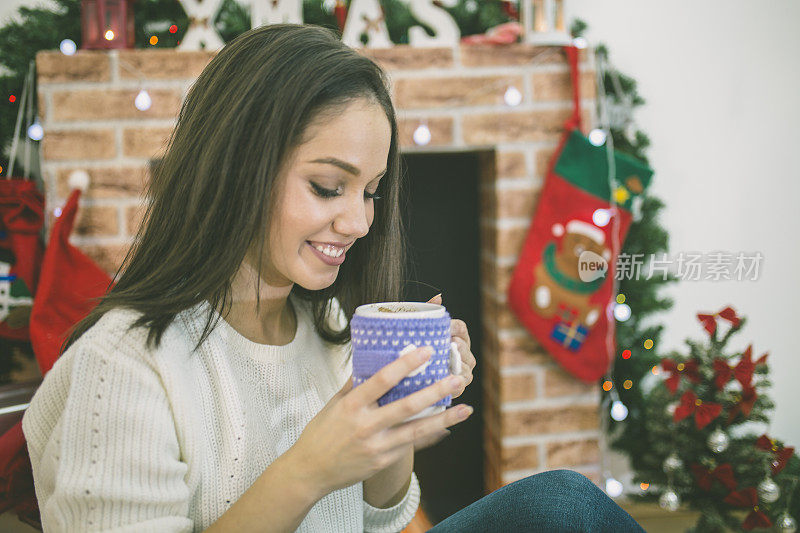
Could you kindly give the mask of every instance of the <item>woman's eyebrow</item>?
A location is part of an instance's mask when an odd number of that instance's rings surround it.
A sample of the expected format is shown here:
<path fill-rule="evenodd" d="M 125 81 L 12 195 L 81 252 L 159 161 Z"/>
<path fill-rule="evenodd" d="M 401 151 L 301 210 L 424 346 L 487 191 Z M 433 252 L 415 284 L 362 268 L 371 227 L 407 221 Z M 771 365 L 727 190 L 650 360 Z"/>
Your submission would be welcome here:
<path fill-rule="evenodd" d="M 315 163 L 330 164 L 338 167 L 345 171 L 358 177 L 361 173 L 359 169 L 355 166 L 349 163 L 334 157 L 326 157 L 322 158 L 317 158 L 308 162 Z M 388 167 L 376 175 L 376 178 L 382 175 L 387 171 Z"/>

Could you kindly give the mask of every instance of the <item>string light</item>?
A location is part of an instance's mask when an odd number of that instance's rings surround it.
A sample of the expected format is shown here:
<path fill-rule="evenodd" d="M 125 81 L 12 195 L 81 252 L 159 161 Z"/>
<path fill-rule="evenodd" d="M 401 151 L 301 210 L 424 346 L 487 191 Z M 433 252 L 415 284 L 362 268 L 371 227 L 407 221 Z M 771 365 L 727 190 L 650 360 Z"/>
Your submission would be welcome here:
<path fill-rule="evenodd" d="M 616 298 L 616 302 L 620 304 L 625 303 L 626 299 L 626 295 L 619 293 Z"/>
<path fill-rule="evenodd" d="M 660 374 L 660 369 L 657 367 L 659 366 L 653 366 L 651 370 L 652 375 L 656 375 Z"/>
<path fill-rule="evenodd" d="M 151 106 L 152 102 L 151 98 L 149 94 L 146 90 L 142 89 L 137 95 L 134 102 L 135 107 L 141 111 L 148 110 Z"/>
<path fill-rule="evenodd" d="M 12 94 L 12 95 L 9 96 L 9 101 L 10 103 L 14 103 L 16 100 L 16 96 Z"/>
<path fill-rule="evenodd" d="M 646 339 L 643 344 L 644 344 L 644 348 L 649 350 L 650 349 L 653 347 L 653 343 L 654 344 L 652 339 Z"/>
<path fill-rule="evenodd" d="M 414 142 L 418 145 L 426 145 L 430 142 L 431 138 L 431 133 L 426 124 L 424 123 L 417 127 L 413 134 L 413 138 Z"/>
<path fill-rule="evenodd" d="M 28 136 L 33 140 L 38 141 L 43 138 L 43 129 L 37 117 L 32 124 L 28 127 L 27 132 Z"/>
<path fill-rule="evenodd" d="M 169 32 L 174 34 L 175 33 L 177 32 L 177 26 L 173 24 L 169 28 Z"/>
<path fill-rule="evenodd" d="M 605 380 L 602 386 L 603 390 L 607 392 L 611 390 L 613 386 L 612 382 L 609 380 Z"/>
<path fill-rule="evenodd" d="M 610 222 L 612 215 L 610 210 L 599 208 L 594 211 L 592 217 L 593 222 L 596 226 L 601 227 L 605 227 Z"/>
<path fill-rule="evenodd" d="M 60 42 L 59 48 L 62 53 L 68 56 L 74 55 L 77 49 L 76 43 L 70 39 L 65 39 Z"/>
<path fill-rule="evenodd" d="M 649 487 L 649 483 L 642 482 L 641 484 L 640 482 L 640 487 L 642 491 L 646 491 Z"/>
<path fill-rule="evenodd" d="M 614 308 L 614 315 L 617 320 L 621 322 L 627 321 L 631 316 L 632 312 L 630 307 L 626 304 L 616 304 Z"/>
<path fill-rule="evenodd" d="M 633 383 L 632 384 L 632 380 L 628 379 L 626 380 L 625 380 L 623 384 L 623 388 L 626 389 L 626 390 L 631 388 Z"/>
<path fill-rule="evenodd" d="M 504 99 L 507 105 L 512 106 L 516 106 L 520 104 L 522 100 L 522 95 L 520 91 L 514 86 L 510 86 L 506 91 L 504 95 Z"/>
<path fill-rule="evenodd" d="M 150 37 L 149 42 L 152 45 L 156 45 L 158 42 L 158 37 L 154 35 Z"/>
<path fill-rule="evenodd" d="M 628 410 L 626 406 L 620 400 L 616 400 L 612 403 L 611 412 L 611 417 L 616 421 L 622 421 L 626 419 L 628 415 Z"/>
<path fill-rule="evenodd" d="M 630 359 L 631 355 L 632 355 L 631 350 L 627 349 L 625 349 L 624 351 L 623 349 L 622 355 L 623 359 Z"/>
<path fill-rule="evenodd" d="M 608 496 L 614 498 L 620 496 L 623 492 L 623 484 L 619 481 L 612 477 L 606 478 L 605 489 Z"/>
<path fill-rule="evenodd" d="M 592 130 L 589 134 L 588 138 L 591 144 L 598 147 L 603 145 L 606 141 L 607 135 L 605 131 L 601 129 L 597 128 Z"/>
<path fill-rule="evenodd" d="M 60 217 L 62 213 L 62 208 L 60 207 L 56 207 L 53 212 L 54 216 L 56 217 Z"/>
<path fill-rule="evenodd" d="M 106 40 L 110 41 L 114 39 L 114 32 L 111 30 L 107 30 L 104 36 Z"/>

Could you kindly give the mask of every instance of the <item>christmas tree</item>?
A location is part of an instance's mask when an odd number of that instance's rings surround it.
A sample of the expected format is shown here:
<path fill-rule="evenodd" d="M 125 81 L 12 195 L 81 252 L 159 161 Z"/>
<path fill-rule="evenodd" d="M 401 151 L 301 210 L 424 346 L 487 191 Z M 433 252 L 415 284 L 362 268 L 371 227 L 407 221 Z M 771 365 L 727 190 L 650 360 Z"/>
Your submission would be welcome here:
<path fill-rule="evenodd" d="M 644 395 L 644 438 L 636 443 L 636 450 L 631 456 L 637 482 L 647 483 L 654 488 L 634 498 L 657 500 L 664 509 L 676 510 L 682 501 L 702 513 L 693 531 L 744 531 L 775 526 L 781 531 L 796 531 L 796 517 L 800 516 L 800 502 L 791 499 L 800 471 L 800 461 L 792 448 L 763 434 L 752 432 L 753 423 L 769 423 L 769 411 L 775 406 L 766 393 L 771 384 L 768 377 L 767 352 L 755 359 L 752 343 L 743 352 L 729 351 L 727 347 L 730 338 L 744 326 L 747 320 L 728 307 L 716 313 L 696 315 L 709 336 L 706 341 L 687 340 L 688 354 L 673 351 L 661 359 L 657 368 L 662 379 Z"/>

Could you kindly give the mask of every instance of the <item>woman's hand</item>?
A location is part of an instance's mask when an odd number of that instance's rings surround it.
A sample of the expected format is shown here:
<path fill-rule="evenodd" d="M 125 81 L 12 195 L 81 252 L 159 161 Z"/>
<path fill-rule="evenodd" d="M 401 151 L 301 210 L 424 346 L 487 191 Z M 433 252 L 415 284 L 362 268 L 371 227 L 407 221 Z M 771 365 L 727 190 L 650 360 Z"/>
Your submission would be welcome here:
<path fill-rule="evenodd" d="M 352 376 L 305 428 L 297 441 L 289 450 L 299 465 L 314 478 L 312 482 L 323 488 L 326 494 L 366 479 L 406 456 L 410 448 L 429 441 L 433 435 L 441 435 L 445 429 L 466 419 L 470 413 L 462 415 L 459 407 L 448 409 L 436 415 L 405 421 L 455 391 L 464 389 L 463 377 L 456 377 L 454 385 L 449 377 L 384 406 L 378 406 L 377 400 L 430 358 L 433 348 L 426 346 L 409 352 L 386 365 L 356 388 L 352 388 Z"/>
<path fill-rule="evenodd" d="M 460 396 L 466 388 L 473 380 L 473 371 L 476 365 L 476 359 L 471 350 L 471 343 L 466 323 L 462 320 L 458 319 L 451 319 L 451 341 L 456 343 L 461 360 L 461 370 L 460 374 L 465 378 L 464 385 L 451 396 L 455 399 Z M 441 305 L 442 301 L 441 295 L 436 296 L 427 302 Z"/>

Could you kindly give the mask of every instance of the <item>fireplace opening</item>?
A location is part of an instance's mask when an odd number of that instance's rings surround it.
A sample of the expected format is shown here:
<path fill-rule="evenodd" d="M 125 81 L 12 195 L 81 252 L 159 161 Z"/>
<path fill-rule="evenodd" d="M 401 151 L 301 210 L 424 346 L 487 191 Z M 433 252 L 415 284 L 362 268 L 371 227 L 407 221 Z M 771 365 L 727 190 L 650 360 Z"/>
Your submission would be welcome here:
<path fill-rule="evenodd" d="M 416 452 L 414 469 L 422 489 L 421 505 L 430 521 L 435 524 L 484 496 L 481 355 L 482 340 L 480 264 L 481 246 L 479 226 L 480 214 L 480 152 L 405 153 L 406 185 L 401 202 L 404 220 L 408 229 L 409 255 L 409 279 L 406 284 L 405 300 L 426 301 L 441 291 L 443 303 L 452 317 L 464 320 L 468 327 L 472 352 L 478 361 L 472 382 L 452 404 L 466 403 L 474 407 L 474 412 L 467 420 L 449 428 L 453 433 L 435 446 Z"/>

